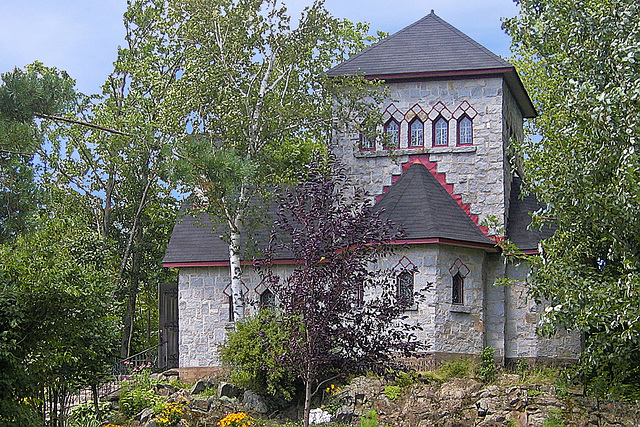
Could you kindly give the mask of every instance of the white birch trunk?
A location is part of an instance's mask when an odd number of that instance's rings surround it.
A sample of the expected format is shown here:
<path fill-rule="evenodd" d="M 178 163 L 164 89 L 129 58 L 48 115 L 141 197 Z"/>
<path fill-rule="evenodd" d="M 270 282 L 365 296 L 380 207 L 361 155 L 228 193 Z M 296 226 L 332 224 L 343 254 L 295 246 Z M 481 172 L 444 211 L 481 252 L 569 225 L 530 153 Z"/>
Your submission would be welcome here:
<path fill-rule="evenodd" d="M 233 319 L 235 321 L 241 320 L 244 316 L 244 300 L 242 278 L 242 272 L 240 248 L 240 239 L 241 235 L 238 217 L 236 217 L 236 227 L 231 227 L 230 238 L 229 253 L 232 301 Z"/>

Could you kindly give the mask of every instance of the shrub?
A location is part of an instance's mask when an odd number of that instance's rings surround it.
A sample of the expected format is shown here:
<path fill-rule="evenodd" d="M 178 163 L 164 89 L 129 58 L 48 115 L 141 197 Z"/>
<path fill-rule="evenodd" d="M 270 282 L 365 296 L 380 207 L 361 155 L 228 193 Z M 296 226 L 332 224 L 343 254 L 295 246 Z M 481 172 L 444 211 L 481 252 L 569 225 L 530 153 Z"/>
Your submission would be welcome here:
<path fill-rule="evenodd" d="M 361 427 L 378 427 L 379 425 L 379 417 L 378 413 L 374 410 L 370 410 L 365 416 L 360 417 L 358 425 Z"/>
<path fill-rule="evenodd" d="M 181 402 L 168 402 L 162 405 L 160 413 L 156 415 L 155 422 L 158 427 L 176 427 L 184 415 L 184 411 L 185 403 Z"/>
<path fill-rule="evenodd" d="M 402 388 L 408 387 L 418 382 L 418 377 L 416 372 L 414 371 L 407 372 L 399 371 L 395 377 L 396 384 Z"/>
<path fill-rule="evenodd" d="M 442 379 L 455 378 L 461 378 L 473 376 L 476 368 L 476 363 L 472 359 L 468 358 L 459 358 L 454 360 L 443 363 L 437 370 L 439 375 Z"/>
<path fill-rule="evenodd" d="M 236 323 L 235 330 L 227 335 L 227 340 L 220 348 L 220 354 L 222 362 L 231 368 L 231 381 L 241 387 L 248 388 L 260 394 L 272 396 L 276 398 L 291 401 L 297 390 L 297 382 L 294 372 L 281 362 L 282 355 L 286 353 L 286 348 L 290 339 L 287 329 L 281 326 L 281 319 L 278 313 L 270 310 L 261 310 L 257 316 L 246 318 Z"/>
<path fill-rule="evenodd" d="M 558 408 L 554 408 L 550 410 L 549 417 L 543 422 L 543 427 L 565 427 L 561 410 L 557 409 Z"/>
<path fill-rule="evenodd" d="M 496 380 L 496 370 L 494 358 L 494 349 L 491 347 L 486 347 L 482 349 L 481 358 L 481 364 L 478 370 L 478 375 L 482 382 L 486 383 L 490 383 Z"/>
<path fill-rule="evenodd" d="M 396 400 L 400 397 L 401 393 L 401 389 L 400 386 L 396 385 L 385 385 L 384 388 L 384 393 L 387 398 L 391 400 Z"/>
<path fill-rule="evenodd" d="M 134 369 L 133 373 L 131 378 L 122 382 L 119 403 L 120 412 L 127 417 L 134 416 L 147 407 L 152 407 L 162 401 L 162 397 L 155 394 L 153 387 L 159 382 L 150 378 L 151 370 L 147 367 L 143 366 Z"/>

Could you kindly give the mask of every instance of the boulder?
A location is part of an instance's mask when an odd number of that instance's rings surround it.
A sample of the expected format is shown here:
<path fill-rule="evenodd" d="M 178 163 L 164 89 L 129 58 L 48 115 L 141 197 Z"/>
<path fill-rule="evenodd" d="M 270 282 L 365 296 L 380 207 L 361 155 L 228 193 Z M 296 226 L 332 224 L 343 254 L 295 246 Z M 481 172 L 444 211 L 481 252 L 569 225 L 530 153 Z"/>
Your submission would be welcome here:
<path fill-rule="evenodd" d="M 243 404 L 247 410 L 256 412 L 260 414 L 266 414 L 269 409 L 264 398 L 263 398 L 256 393 L 250 390 L 245 390 L 243 398 Z"/>
<path fill-rule="evenodd" d="M 316 408 L 311 410 L 309 416 L 309 423 L 317 425 L 318 424 L 329 423 L 332 419 L 332 415 L 328 412 L 327 412 L 320 408 Z"/>
<path fill-rule="evenodd" d="M 229 383 L 221 382 L 218 386 L 218 397 L 226 397 L 232 399 L 239 397 L 242 393 L 242 389 L 241 389 L 234 385 Z"/>

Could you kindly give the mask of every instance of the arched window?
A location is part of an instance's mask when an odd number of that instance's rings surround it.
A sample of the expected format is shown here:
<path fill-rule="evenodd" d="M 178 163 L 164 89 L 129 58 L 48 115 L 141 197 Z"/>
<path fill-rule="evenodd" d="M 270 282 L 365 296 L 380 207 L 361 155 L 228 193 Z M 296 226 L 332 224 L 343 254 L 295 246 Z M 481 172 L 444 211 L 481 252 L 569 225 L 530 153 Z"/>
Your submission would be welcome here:
<path fill-rule="evenodd" d="M 270 289 L 266 289 L 260 296 L 260 308 L 271 308 L 275 307 L 276 303 L 275 295 L 274 294 Z"/>
<path fill-rule="evenodd" d="M 412 271 L 404 270 L 397 277 L 397 296 L 399 301 L 406 304 L 408 306 L 414 305 L 414 274 Z"/>
<path fill-rule="evenodd" d="M 453 277 L 452 296 L 452 304 L 462 304 L 464 303 L 463 299 L 464 295 L 463 296 L 464 290 L 464 280 L 458 271 Z"/>
<path fill-rule="evenodd" d="M 473 128 L 471 119 L 465 115 L 458 120 L 458 145 L 473 145 Z"/>
<path fill-rule="evenodd" d="M 448 122 L 444 118 L 440 116 L 435 122 L 433 126 L 434 130 L 433 131 L 433 146 L 448 146 Z"/>
<path fill-rule="evenodd" d="M 400 127 L 398 122 L 392 119 L 385 125 L 384 129 L 385 133 L 389 136 L 389 147 L 398 148 L 400 141 L 399 137 L 400 135 Z"/>
<path fill-rule="evenodd" d="M 411 148 L 420 147 L 424 147 L 424 124 L 418 117 L 411 122 L 410 127 L 410 137 L 408 146 Z"/>

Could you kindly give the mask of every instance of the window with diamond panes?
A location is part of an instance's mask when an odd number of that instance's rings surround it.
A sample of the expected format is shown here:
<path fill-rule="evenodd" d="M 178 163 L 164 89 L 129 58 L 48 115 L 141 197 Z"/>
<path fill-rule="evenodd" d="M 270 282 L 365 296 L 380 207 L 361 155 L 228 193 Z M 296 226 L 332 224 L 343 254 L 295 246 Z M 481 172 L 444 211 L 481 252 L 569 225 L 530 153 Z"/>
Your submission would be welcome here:
<path fill-rule="evenodd" d="M 424 145 L 424 123 L 420 119 L 416 119 L 411 122 L 410 127 L 410 133 L 409 148 L 421 147 L 425 146 Z"/>
<path fill-rule="evenodd" d="M 434 127 L 433 138 L 434 136 L 433 145 L 436 146 L 448 146 L 448 123 L 442 116 L 434 123 Z"/>
<path fill-rule="evenodd" d="M 458 145 L 473 145 L 473 128 L 471 119 L 467 116 L 463 116 L 458 122 Z"/>

